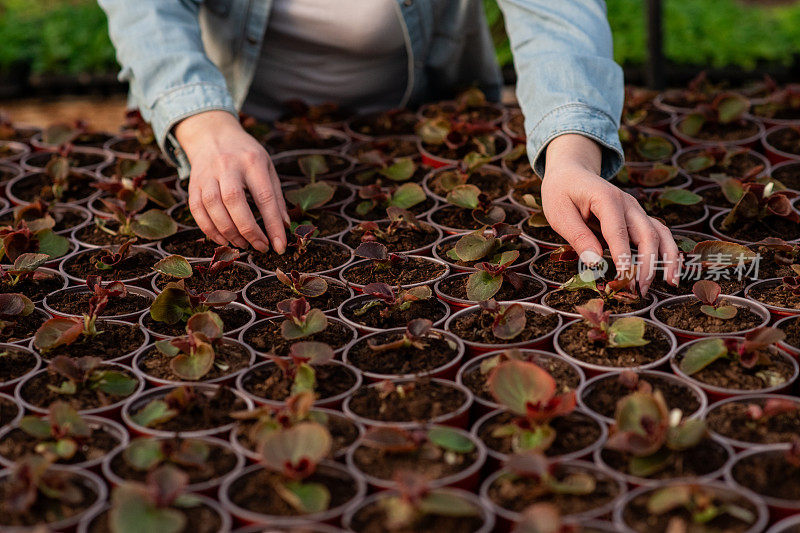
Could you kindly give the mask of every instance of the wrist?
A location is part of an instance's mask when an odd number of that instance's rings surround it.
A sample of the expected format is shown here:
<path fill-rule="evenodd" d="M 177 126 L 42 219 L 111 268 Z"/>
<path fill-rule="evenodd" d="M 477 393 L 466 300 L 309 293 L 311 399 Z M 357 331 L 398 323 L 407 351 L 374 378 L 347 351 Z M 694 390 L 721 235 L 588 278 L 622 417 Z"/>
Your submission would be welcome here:
<path fill-rule="evenodd" d="M 227 111 L 212 110 L 196 114 L 184 119 L 174 127 L 175 137 L 191 161 L 193 153 L 201 150 L 206 151 L 212 148 L 217 144 L 217 140 L 233 133 L 244 132 L 237 118 Z"/>
<path fill-rule="evenodd" d="M 553 170 L 574 169 L 588 171 L 599 175 L 602 168 L 602 151 L 600 147 L 594 140 L 579 134 L 563 134 L 553 139 L 548 145 L 546 153 L 545 174 Z"/>

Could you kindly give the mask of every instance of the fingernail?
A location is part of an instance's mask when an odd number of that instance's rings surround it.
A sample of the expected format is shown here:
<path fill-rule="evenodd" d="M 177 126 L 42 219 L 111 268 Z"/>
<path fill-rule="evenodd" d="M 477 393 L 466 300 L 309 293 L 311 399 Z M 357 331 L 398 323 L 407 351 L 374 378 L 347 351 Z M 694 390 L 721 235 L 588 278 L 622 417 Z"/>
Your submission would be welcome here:
<path fill-rule="evenodd" d="M 580 256 L 580 260 L 585 264 L 590 266 L 598 263 L 604 258 L 592 250 L 585 250 Z"/>
<path fill-rule="evenodd" d="M 285 250 L 286 244 L 281 241 L 276 240 L 274 243 L 274 248 L 277 254 L 282 256 L 285 252 Z"/>
<path fill-rule="evenodd" d="M 259 240 L 254 243 L 254 247 L 259 251 L 264 253 L 268 251 L 269 247 L 267 243 L 261 240 Z"/>
<path fill-rule="evenodd" d="M 642 297 L 644 297 L 646 296 L 649 289 L 649 285 L 641 285 L 640 288 Z"/>

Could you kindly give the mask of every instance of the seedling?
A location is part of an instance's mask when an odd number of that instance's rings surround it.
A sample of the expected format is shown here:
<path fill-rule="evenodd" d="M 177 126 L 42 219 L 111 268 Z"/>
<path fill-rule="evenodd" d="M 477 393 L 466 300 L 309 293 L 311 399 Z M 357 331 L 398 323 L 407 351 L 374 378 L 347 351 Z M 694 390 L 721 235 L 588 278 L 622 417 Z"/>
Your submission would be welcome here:
<path fill-rule="evenodd" d="M 675 485 L 655 490 L 649 497 L 647 504 L 647 512 L 653 515 L 664 515 L 682 509 L 688 513 L 692 524 L 702 527 L 716 518 L 727 515 L 733 519 L 748 524 L 755 523 L 756 517 L 753 512 L 732 502 L 728 499 L 716 493 L 713 489 L 709 489 L 697 484 Z M 678 531 L 695 530 L 681 516 L 675 516 L 670 521 L 671 527 Z"/>
<path fill-rule="evenodd" d="M 59 148 L 58 152 L 53 155 L 45 166 L 45 173 L 50 179 L 50 184 L 43 188 L 42 193 L 46 195 L 48 193 L 52 195 L 53 202 L 61 202 L 65 193 L 69 188 L 71 180 L 73 176 L 72 167 L 73 161 L 69 158 L 72 148 L 68 145 Z"/>
<path fill-rule="evenodd" d="M 35 451 L 55 460 L 71 460 L 77 452 L 80 445 L 88 441 L 92 435 L 91 426 L 68 404 L 62 401 L 56 401 L 50 405 L 47 419 L 31 415 L 23 417 L 19 423 L 20 429 L 37 440 Z"/>
<path fill-rule="evenodd" d="M 644 338 L 646 327 L 645 321 L 639 317 L 622 317 L 611 322 L 610 317 L 610 311 L 604 309 L 603 299 L 593 299 L 581 306 L 576 306 L 576 310 L 580 313 L 584 320 L 590 327 L 587 338 L 594 343 L 601 343 L 610 348 L 623 348 L 647 345 L 650 341 Z"/>
<path fill-rule="evenodd" d="M 117 227 L 113 229 L 105 219 L 99 217 L 94 220 L 97 228 L 113 236 L 123 236 L 133 238 L 137 237 L 148 240 L 158 240 L 175 234 L 178 228 L 177 223 L 163 211 L 155 208 L 142 212 L 149 199 L 144 195 L 123 199 L 116 198 L 103 198 L 99 199 L 110 214 Z"/>
<path fill-rule="evenodd" d="M 153 301 L 150 308 L 150 315 L 153 320 L 169 324 L 175 324 L 188 321 L 193 315 L 204 312 L 225 307 L 236 299 L 236 293 L 225 290 L 217 290 L 206 292 L 198 292 L 185 286 L 185 279 L 180 279 L 176 282 L 169 282 Z M 177 268 L 173 272 L 178 272 Z"/>
<path fill-rule="evenodd" d="M 521 290 L 523 282 L 521 276 L 509 269 L 520 255 L 518 250 L 511 250 L 501 253 L 496 263 L 484 261 L 475 265 L 476 271 L 468 276 L 466 288 L 466 293 L 469 300 L 480 302 L 494 297 L 500 290 L 505 281 L 517 290 Z"/>
<path fill-rule="evenodd" d="M 678 174 L 678 168 L 673 166 L 661 164 L 656 164 L 648 168 L 633 168 L 625 165 L 615 177 L 616 181 L 623 185 L 630 187 L 655 188 L 660 187 L 673 180 Z"/>
<path fill-rule="evenodd" d="M 510 423 L 495 429 L 491 436 L 498 438 L 510 437 L 512 446 L 515 453 L 534 451 L 543 452 L 555 442 L 556 432 L 549 424 L 555 418 L 567 415 L 573 411 L 576 405 L 576 398 L 573 390 L 556 396 L 556 383 L 552 376 L 545 370 L 533 363 L 513 359 L 498 364 L 492 371 L 488 380 L 490 390 L 496 402 L 502 405 L 518 417 Z"/>
<path fill-rule="evenodd" d="M 390 253 L 383 244 L 376 242 L 362 242 L 355 250 L 355 255 L 362 258 L 367 259 L 372 261 L 373 270 L 384 270 L 394 266 L 402 265 L 408 262 L 408 258 L 402 254 Z"/>
<path fill-rule="evenodd" d="M 150 401 L 140 410 L 131 415 L 131 420 L 138 425 L 145 427 L 155 427 L 171 420 L 180 415 L 191 411 L 200 401 L 200 397 L 203 393 L 189 385 L 182 385 L 175 388 L 168 393 L 161 399 L 155 399 Z M 220 395 L 227 389 L 219 388 L 216 394 Z"/>
<path fill-rule="evenodd" d="M 391 207 L 396 207 L 402 209 L 409 209 L 425 201 L 427 197 L 424 191 L 420 185 L 416 183 L 405 183 L 399 186 L 387 189 L 382 187 L 380 183 L 369 185 L 361 187 L 358 192 L 358 196 L 362 201 L 357 204 L 354 211 L 360 216 L 365 216 L 379 208 L 385 209 Z"/>
<path fill-rule="evenodd" d="M 333 349 L 326 343 L 310 341 L 302 341 L 291 344 L 288 360 L 271 354 L 267 356 L 273 361 L 283 374 L 286 379 L 292 382 L 291 395 L 296 395 L 306 392 L 314 392 L 317 382 L 314 367 L 328 364 L 335 356 Z"/>
<path fill-rule="evenodd" d="M 528 453 L 513 455 L 508 458 L 505 465 L 506 469 L 517 476 L 533 480 L 537 483 L 535 490 L 543 495 L 559 495 L 586 496 L 593 493 L 597 485 L 597 479 L 586 471 L 570 473 L 560 479 L 557 475 L 558 463 L 549 461 L 545 456 L 537 452 L 528 452 Z"/>
<path fill-rule="evenodd" d="M 286 274 L 281 269 L 276 269 L 275 274 L 278 280 L 284 285 L 290 288 L 293 293 L 299 297 L 312 298 L 322 296 L 328 290 L 328 284 L 326 280 L 319 276 L 298 273 L 295 269 Z"/>
<path fill-rule="evenodd" d="M 323 181 L 314 181 L 299 188 L 286 190 L 284 193 L 285 200 L 295 207 L 290 214 L 292 219 L 296 219 L 309 216 L 309 212 L 322 207 L 332 199 L 336 191 L 335 187 L 327 182 Z"/>
<path fill-rule="evenodd" d="M 681 452 L 693 448 L 705 438 L 707 433 L 705 421 L 694 419 L 682 420 L 682 413 L 678 410 L 669 411 L 661 391 L 652 393 L 642 392 L 635 392 L 621 399 L 617 405 L 614 424 L 611 428 L 606 448 L 629 454 L 627 469 L 630 474 L 639 477 L 648 477 L 664 469 L 667 465 L 675 452 Z"/>
<path fill-rule="evenodd" d="M 769 398 L 765 400 L 763 407 L 755 403 L 747 404 L 747 416 L 751 422 L 747 423 L 754 427 L 759 425 L 766 426 L 777 417 L 786 414 L 796 413 L 800 411 L 800 405 L 795 401 L 787 399 L 777 398 Z"/>
<path fill-rule="evenodd" d="M 721 230 L 728 231 L 745 222 L 753 220 L 763 221 L 769 217 L 774 216 L 796 223 L 800 223 L 800 215 L 792 208 L 791 199 L 795 197 L 796 193 L 786 190 L 776 191 L 774 183 L 763 184 L 759 183 L 744 183 L 744 192 L 736 204 L 720 223 Z"/>
<path fill-rule="evenodd" d="M 355 316 L 360 316 L 364 314 L 374 307 L 381 307 L 379 315 L 385 318 L 397 313 L 408 310 L 415 301 L 427 300 L 431 298 L 432 294 L 430 287 L 424 285 L 396 291 L 390 285 L 383 283 L 370 283 L 365 286 L 363 290 L 363 294 L 375 297 L 375 299 L 369 301 L 360 308 L 353 311 Z"/>
<path fill-rule="evenodd" d="M 699 204 L 704 201 L 701 196 L 685 189 L 673 188 L 666 188 L 647 193 L 640 189 L 632 190 L 632 195 L 639 201 L 648 213 L 653 213 L 673 205 L 684 206 L 690 206 Z"/>
<path fill-rule="evenodd" d="M 689 137 L 696 137 L 706 124 L 719 124 L 723 125 L 732 124 L 740 121 L 749 109 L 750 103 L 746 97 L 736 93 L 721 93 L 709 104 L 701 104 L 691 113 L 682 118 L 678 125 L 678 131 Z"/>
<path fill-rule="evenodd" d="M 32 301 L 24 295 L 20 293 L 4 293 L 0 295 L 0 331 L 3 331 L 10 327 L 13 327 L 19 320 L 31 315 L 34 311 L 35 307 Z"/>
<path fill-rule="evenodd" d="M 549 503 L 536 503 L 527 507 L 522 511 L 521 516 L 512 530 L 512 533 L 580 533 L 580 526 L 564 520 L 559 509 L 556 505 Z"/>
<path fill-rule="evenodd" d="M 188 280 L 196 277 L 206 285 L 215 283 L 240 257 L 240 252 L 227 246 L 220 246 L 215 249 L 212 257 L 208 264 L 196 264 L 192 266 L 184 257 L 177 255 L 170 255 L 158 261 L 153 267 L 155 271 L 169 278 L 178 280 L 183 279 Z"/>
<path fill-rule="evenodd" d="M 366 183 L 378 177 L 387 179 L 393 182 L 405 182 L 411 179 L 416 172 L 418 167 L 413 158 L 409 157 L 390 157 L 380 151 L 380 141 L 375 141 L 376 148 L 362 153 L 358 157 L 360 163 L 370 167 L 355 174 L 355 180 L 360 183 Z"/>
<path fill-rule="evenodd" d="M 474 185 L 468 184 L 457 186 L 448 193 L 445 199 L 451 205 L 464 209 L 470 209 L 474 220 L 481 225 L 490 226 L 503 222 L 506 217 L 506 213 L 502 207 L 493 203 L 489 197 Z"/>
<path fill-rule="evenodd" d="M 321 483 L 305 480 L 315 472 L 318 464 L 329 455 L 332 444 L 331 435 L 325 427 L 315 422 L 302 422 L 291 427 L 278 429 L 267 434 L 259 443 L 259 452 L 261 456 L 261 464 L 266 468 L 278 474 L 280 478 L 274 482 L 273 487 L 281 499 L 302 514 L 318 513 L 327 510 L 330 504 L 331 496 L 327 487 Z"/>
<path fill-rule="evenodd" d="M 102 271 L 111 271 L 120 268 L 125 260 L 129 257 L 132 251 L 131 248 L 136 239 L 130 239 L 121 245 L 117 246 L 112 245 L 100 251 L 96 254 L 92 256 L 91 261 L 96 269 Z"/>
<path fill-rule="evenodd" d="M 800 296 L 800 264 L 792 264 L 790 268 L 797 275 L 791 276 L 784 276 L 781 281 L 782 281 L 782 287 L 793 295 L 796 296 Z"/>
<path fill-rule="evenodd" d="M 302 297 L 300 298 L 283 300 L 277 304 L 277 310 L 287 319 L 281 323 L 281 336 L 287 340 L 294 340 L 309 337 L 324 330 L 328 324 L 326 315 L 320 309 L 312 309 L 309 303 Z"/>
<path fill-rule="evenodd" d="M 149 201 L 164 209 L 168 208 L 176 204 L 175 198 L 166 185 L 162 182 L 147 179 L 147 174 L 152 164 L 151 160 L 144 158 L 137 159 L 118 159 L 115 167 L 112 181 L 96 181 L 94 186 L 115 198 L 124 205 L 126 209 L 133 211 L 135 207 L 145 204 Z"/>
<path fill-rule="evenodd" d="M 309 245 L 312 241 L 312 239 L 317 232 L 317 228 L 315 226 L 308 224 L 297 225 L 292 234 L 294 237 L 294 241 L 289 243 L 288 247 L 294 249 L 294 257 L 297 258 L 306 253 Z"/>
<path fill-rule="evenodd" d="M 0 261 L 5 257 L 12 262 L 24 254 L 34 253 L 45 254 L 52 258 L 57 258 L 66 254 L 69 250 L 69 240 L 53 231 L 55 223 L 53 218 L 48 215 L 43 218 L 31 221 L 20 220 L 13 226 L 0 226 Z"/>
<path fill-rule="evenodd" d="M 577 274 L 561 285 L 561 289 L 568 291 L 574 291 L 586 289 L 593 291 L 606 303 L 617 301 L 623 303 L 634 303 L 639 301 L 638 285 L 635 293 L 631 291 L 629 287 L 634 283 L 635 275 L 635 269 L 629 270 L 609 281 L 604 281 L 597 278 L 594 271 L 588 269 Z"/>
<path fill-rule="evenodd" d="M 230 414 L 235 419 L 247 422 L 252 422 L 248 432 L 249 439 L 253 442 L 260 442 L 270 433 L 279 429 L 292 427 L 304 421 L 311 421 L 319 423 L 327 427 L 329 419 L 327 414 L 321 411 L 311 411 L 314 400 L 314 393 L 310 391 L 305 391 L 288 397 L 280 406 L 263 405 L 250 410 L 237 411 Z"/>
<path fill-rule="evenodd" d="M 444 147 L 451 150 L 468 151 L 465 157 L 474 158 L 493 158 L 497 153 L 495 144 L 497 127 L 491 124 L 469 121 L 461 121 L 455 118 L 440 117 L 424 120 L 416 127 L 416 133 L 427 146 Z"/>
<path fill-rule="evenodd" d="M 132 440 L 122 453 L 122 458 L 129 467 L 141 472 L 149 472 L 163 465 L 172 464 L 187 469 L 198 471 L 209 470 L 208 460 L 211 453 L 211 448 L 205 441 L 190 438 L 184 439 L 159 439 L 148 437 L 140 437 Z"/>
<path fill-rule="evenodd" d="M 195 495 L 185 492 L 189 482 L 189 475 L 172 465 L 164 465 L 147 474 L 145 483 L 127 481 L 112 490 L 111 505 L 108 516 L 109 527 L 117 533 L 136 533 L 142 531 L 156 531 L 168 533 L 177 533 L 183 531 L 188 521 L 185 513 L 202 504 Z"/>
<path fill-rule="evenodd" d="M 499 265 L 518 258 L 519 254 L 518 249 L 524 244 L 520 241 L 521 229 L 504 223 L 498 223 L 489 228 L 483 228 L 464 235 L 456 243 L 447 253 L 448 258 L 454 261 L 463 261 L 470 262 L 482 260 Z M 517 251 L 516 258 L 509 254 L 503 259 L 503 253 L 511 251 Z"/>
<path fill-rule="evenodd" d="M 721 289 L 718 283 L 708 280 L 700 280 L 695 282 L 692 288 L 693 295 L 702 303 L 700 311 L 707 316 L 724 320 L 728 320 L 734 318 L 737 314 L 738 310 L 736 306 L 725 303 L 725 300 L 720 299 Z"/>
<path fill-rule="evenodd" d="M 470 156 L 459 162 L 451 169 L 441 171 L 432 178 L 430 185 L 443 191 L 445 195 L 460 186 L 466 185 L 474 172 L 488 162 L 488 158 L 478 156 L 478 154 L 473 152 Z M 524 145 L 522 147 L 524 152 Z"/>
<path fill-rule="evenodd" d="M 520 303 L 514 303 L 506 305 L 501 305 L 493 299 L 483 301 L 479 301 L 481 311 L 488 314 L 492 319 L 491 330 L 493 335 L 498 339 L 509 340 L 513 339 L 519 335 L 525 328 L 527 319 L 525 309 Z"/>
<path fill-rule="evenodd" d="M 764 103 L 753 106 L 754 114 L 761 117 L 770 118 L 779 118 L 782 114 L 796 112 L 800 109 L 800 86 L 796 84 L 790 84 L 784 88 L 771 94 Z"/>
<path fill-rule="evenodd" d="M 228 365 L 222 361 L 217 360 L 215 351 L 222 339 L 223 329 L 223 323 L 218 315 L 210 311 L 206 311 L 192 315 L 186 322 L 186 335 L 169 339 L 158 340 L 155 344 L 156 349 L 162 354 L 170 358 L 169 365 L 172 372 L 179 378 L 192 381 L 199 380 L 211 371 L 214 365 L 224 371 L 228 370 Z"/>
<path fill-rule="evenodd" d="M 690 376 L 699 372 L 717 360 L 726 359 L 739 364 L 744 369 L 753 369 L 759 366 L 769 365 L 770 359 L 768 348 L 773 344 L 779 342 L 785 338 L 785 334 L 782 330 L 772 327 L 761 327 L 747 333 L 743 341 L 735 338 L 716 338 L 704 339 L 695 343 L 687 349 L 680 363 L 680 370 Z M 778 372 L 764 369 L 755 374 L 770 387 L 782 384 L 785 380 Z"/>
<path fill-rule="evenodd" d="M 550 261 L 565 262 L 574 262 L 578 261 L 579 257 L 576 251 L 569 245 L 564 245 L 550 252 L 549 257 Z"/>
<path fill-rule="evenodd" d="M 135 137 L 139 144 L 141 149 L 146 152 L 144 155 L 155 152 L 160 153 L 158 148 L 153 130 L 149 123 L 145 121 L 141 114 L 138 110 L 131 110 L 126 112 L 125 119 L 125 123 L 122 128 L 127 131 L 134 131 Z"/>
<path fill-rule="evenodd" d="M 373 352 L 380 352 L 390 350 L 397 350 L 412 347 L 419 350 L 423 350 L 427 348 L 426 340 L 437 335 L 433 332 L 431 332 L 432 324 L 430 320 L 426 319 L 413 319 L 408 323 L 404 332 L 400 339 L 381 345 L 376 344 L 372 341 L 367 342 L 369 347 Z"/>
<path fill-rule="evenodd" d="M 73 480 L 75 473 L 70 471 L 51 469 L 52 460 L 41 455 L 28 455 L 15 463 L 12 469 L 3 498 L 0 502 L 0 509 L 9 515 L 23 515 L 33 512 L 38 502 L 55 500 L 64 506 L 74 506 L 83 501 L 84 497 L 83 491 Z"/>
<path fill-rule="evenodd" d="M 387 216 L 389 220 L 389 224 L 383 230 L 377 222 L 369 221 L 361 222 L 355 229 L 362 232 L 361 242 L 383 241 L 385 242 L 391 240 L 397 233 L 399 229 L 402 229 L 419 233 L 435 233 L 433 227 L 426 223 L 421 221 L 410 211 L 391 206 L 387 208 Z"/>
<path fill-rule="evenodd" d="M 522 198 L 523 204 L 528 208 L 530 215 L 526 221 L 527 226 L 541 228 L 550 227 L 550 224 L 545 215 L 539 199 L 532 194 L 524 194 Z M 535 180 L 541 180 L 537 176 Z"/>
<path fill-rule="evenodd" d="M 138 384 L 137 380 L 120 371 L 100 368 L 103 363 L 102 359 L 90 356 L 75 358 L 59 355 L 50 362 L 48 369 L 65 379 L 58 386 L 48 385 L 48 389 L 58 394 L 73 396 L 83 391 L 92 391 L 96 394 L 116 396 L 128 396 L 133 393 Z"/>
<path fill-rule="evenodd" d="M 767 250 L 772 252 L 772 259 L 775 264 L 780 265 L 792 265 L 796 263 L 800 263 L 800 245 L 787 242 L 781 239 L 771 237 L 756 243 L 761 251 Z"/>
<path fill-rule="evenodd" d="M 620 139 L 624 146 L 631 146 L 639 156 L 640 156 L 646 161 L 658 161 L 668 159 L 675 151 L 675 147 L 666 137 L 650 134 L 638 128 L 623 125 L 619 130 Z"/>
<path fill-rule="evenodd" d="M 409 430 L 389 426 L 370 428 L 361 438 L 360 445 L 366 447 L 377 450 L 386 455 L 397 455 L 418 453 L 425 449 L 430 451 L 428 455 L 441 458 L 446 464 L 456 464 L 459 455 L 468 454 L 475 450 L 475 444 L 466 436 L 452 428 L 442 426 L 425 429 Z"/>

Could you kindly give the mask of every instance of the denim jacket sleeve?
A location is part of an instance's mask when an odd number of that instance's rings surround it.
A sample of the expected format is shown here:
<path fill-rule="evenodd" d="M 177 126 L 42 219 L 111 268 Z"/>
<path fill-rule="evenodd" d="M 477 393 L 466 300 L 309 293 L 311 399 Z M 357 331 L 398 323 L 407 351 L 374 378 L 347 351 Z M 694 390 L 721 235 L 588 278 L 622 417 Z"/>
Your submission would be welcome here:
<path fill-rule="evenodd" d="M 528 152 L 535 169 L 540 176 L 544 175 L 545 151 L 549 141 L 567 132 L 582 134 L 598 142 L 603 148 L 602 176 L 609 180 L 619 169 L 624 158 L 618 136 L 618 130 L 624 95 L 623 71 L 612 59 L 612 40 L 604 0 L 498 0 L 504 16 L 518 75 L 517 94 L 525 119 Z"/>
<path fill-rule="evenodd" d="M 208 110 L 226 110 L 237 116 L 236 109 L 223 75 L 207 56 L 204 50 L 198 16 L 201 1 L 197 0 L 98 0 L 108 17 L 110 35 L 117 52 L 117 59 L 123 67 L 119 78 L 130 83 L 130 91 L 145 119 L 151 122 L 159 144 L 173 161 L 185 168 L 185 161 L 175 161 L 175 142 L 166 142 L 171 128 L 183 118 Z"/>

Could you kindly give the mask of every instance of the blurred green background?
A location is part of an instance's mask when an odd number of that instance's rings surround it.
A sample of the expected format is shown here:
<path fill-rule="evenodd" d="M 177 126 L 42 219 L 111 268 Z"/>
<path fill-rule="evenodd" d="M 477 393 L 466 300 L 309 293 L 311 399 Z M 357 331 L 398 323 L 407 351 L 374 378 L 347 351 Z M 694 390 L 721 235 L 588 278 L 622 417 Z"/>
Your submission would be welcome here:
<path fill-rule="evenodd" d="M 800 48 L 800 4 L 761 0 L 677 0 L 665 0 L 665 50 L 668 60 L 675 64 L 718 67 L 736 65 L 748 70 L 762 63 L 792 65 Z M 105 16 L 93 0 L 0 0 L 0 77 L 95 74 L 114 72 L 116 68 L 113 49 L 106 33 Z M 624 65 L 635 66 L 645 62 L 644 0 L 608 0 L 608 12 L 615 39 L 615 58 Z M 501 64 L 509 64 L 511 55 L 503 29 L 502 16 L 494 0 L 483 0 L 492 27 Z"/>

